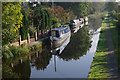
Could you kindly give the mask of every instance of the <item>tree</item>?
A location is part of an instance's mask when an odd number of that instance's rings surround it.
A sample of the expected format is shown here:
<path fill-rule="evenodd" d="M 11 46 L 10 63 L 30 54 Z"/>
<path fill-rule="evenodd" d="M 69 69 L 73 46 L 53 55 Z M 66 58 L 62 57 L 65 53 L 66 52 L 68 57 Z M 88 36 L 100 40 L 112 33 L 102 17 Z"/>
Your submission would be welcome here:
<path fill-rule="evenodd" d="M 40 29 L 42 19 L 41 16 L 41 10 L 39 8 L 35 8 L 34 15 L 34 26 L 38 29 Z"/>
<path fill-rule="evenodd" d="M 41 16 L 42 21 L 41 19 L 41 25 L 40 29 L 42 30 L 43 29 L 44 31 L 45 27 L 45 14 L 43 9 L 40 10 Z"/>
<path fill-rule="evenodd" d="M 22 22 L 23 20 L 23 26 L 20 27 L 20 33 L 22 40 L 28 39 L 27 38 L 29 32 L 28 28 L 29 30 L 28 19 L 28 18 L 25 11 L 23 10 L 22 12 L 24 16 Z"/>
<path fill-rule="evenodd" d="M 2 41 L 3 45 L 6 44 L 8 44 L 10 42 L 17 41 L 17 40 L 19 37 L 19 32 L 20 24 L 22 24 L 22 20 L 23 16 L 21 12 L 21 8 L 22 8 L 20 4 L 22 3 L 19 2 L 3 2 L 2 5 Z"/>
<path fill-rule="evenodd" d="M 49 27 L 48 26 L 48 15 L 46 11 L 47 10 L 44 10 L 45 18 L 45 28 Z"/>
<path fill-rule="evenodd" d="M 72 10 L 76 16 L 83 16 L 87 15 L 88 11 L 88 2 L 78 2 L 80 3 L 76 2 L 68 3 L 70 2 L 63 3 L 59 2 L 58 3 L 54 3 L 61 6 L 65 9 L 67 10 L 68 9 Z"/>

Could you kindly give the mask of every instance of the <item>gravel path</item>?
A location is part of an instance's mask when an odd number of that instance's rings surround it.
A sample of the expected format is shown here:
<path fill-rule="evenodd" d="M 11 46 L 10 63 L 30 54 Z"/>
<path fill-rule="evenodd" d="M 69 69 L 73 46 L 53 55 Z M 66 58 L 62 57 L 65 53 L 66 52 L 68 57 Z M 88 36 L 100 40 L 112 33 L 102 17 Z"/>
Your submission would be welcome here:
<path fill-rule="evenodd" d="M 107 65 L 109 70 L 109 74 L 110 74 L 109 78 L 118 78 L 119 76 L 118 69 L 118 65 L 116 59 L 116 55 L 114 51 L 114 46 L 112 40 L 111 34 L 109 26 L 109 21 L 107 18 L 106 22 L 107 20 L 107 31 L 106 35 L 107 35 L 108 49 L 107 62 L 109 63 Z"/>

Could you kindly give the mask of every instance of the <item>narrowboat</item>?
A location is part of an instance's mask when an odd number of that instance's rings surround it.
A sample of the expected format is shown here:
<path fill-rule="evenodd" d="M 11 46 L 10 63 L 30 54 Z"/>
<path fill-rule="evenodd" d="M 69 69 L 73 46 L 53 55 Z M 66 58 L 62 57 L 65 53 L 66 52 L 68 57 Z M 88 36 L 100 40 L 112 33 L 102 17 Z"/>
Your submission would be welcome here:
<path fill-rule="evenodd" d="M 69 36 L 64 42 L 62 45 L 56 48 L 55 49 L 53 45 L 53 48 L 52 46 L 51 53 L 56 55 L 60 55 L 65 48 L 68 44 L 70 41 L 70 37 L 72 36 Z"/>
<path fill-rule="evenodd" d="M 71 20 L 70 22 L 70 26 L 75 26 L 79 24 L 80 20 L 81 19 L 74 19 L 76 20 Z"/>
<path fill-rule="evenodd" d="M 55 48 L 59 46 L 63 44 L 62 43 L 71 35 L 71 33 L 70 29 L 68 25 L 66 26 L 61 25 L 60 27 L 53 29 L 49 30 L 47 34 L 51 43 L 51 46 L 55 46 L 53 47 Z"/>
<path fill-rule="evenodd" d="M 71 30 L 74 34 L 75 33 L 81 28 L 84 26 L 84 18 L 79 18 L 79 21 L 75 26 L 72 22 L 70 25 Z M 70 22 L 74 21 L 76 20 L 73 20 Z M 78 19 L 77 18 L 77 20 L 78 20 Z"/>

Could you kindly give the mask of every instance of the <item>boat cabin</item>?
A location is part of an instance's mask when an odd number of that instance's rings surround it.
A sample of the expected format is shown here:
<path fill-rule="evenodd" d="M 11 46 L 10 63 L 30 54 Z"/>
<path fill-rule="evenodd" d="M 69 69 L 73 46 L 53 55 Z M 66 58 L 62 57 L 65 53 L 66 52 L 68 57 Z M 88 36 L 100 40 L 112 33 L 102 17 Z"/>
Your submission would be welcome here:
<path fill-rule="evenodd" d="M 60 26 L 60 27 L 53 29 L 49 30 L 48 34 L 47 35 L 48 37 L 52 36 L 53 37 L 59 37 L 65 34 L 66 33 L 68 33 L 70 31 L 69 26 Z"/>

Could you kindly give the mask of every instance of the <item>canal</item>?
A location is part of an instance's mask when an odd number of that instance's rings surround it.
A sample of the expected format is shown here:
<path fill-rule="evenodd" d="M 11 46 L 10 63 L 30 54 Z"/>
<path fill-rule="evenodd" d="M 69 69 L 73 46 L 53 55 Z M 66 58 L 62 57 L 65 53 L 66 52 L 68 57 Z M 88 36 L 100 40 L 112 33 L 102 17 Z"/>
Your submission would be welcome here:
<path fill-rule="evenodd" d="M 50 48 L 52 47 L 47 44 L 44 44 L 42 49 L 41 50 L 37 52 L 33 52 L 33 54 L 29 55 L 16 57 L 5 60 L 3 60 L 2 75 L 3 78 L 87 78 L 93 58 L 95 54 L 96 49 L 99 38 L 101 22 L 101 17 L 97 16 L 99 17 L 91 18 L 89 18 L 89 25 L 82 28 L 77 32 L 73 34 L 73 32 L 71 35 L 64 43 L 55 50 L 56 49 Z M 57 56 L 56 54 L 57 52 Z"/>

